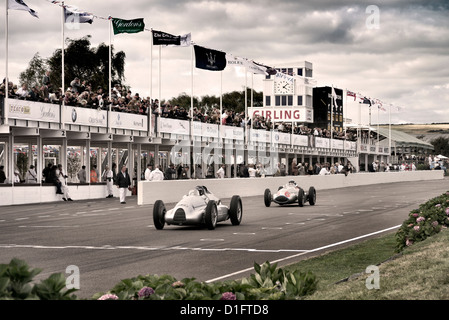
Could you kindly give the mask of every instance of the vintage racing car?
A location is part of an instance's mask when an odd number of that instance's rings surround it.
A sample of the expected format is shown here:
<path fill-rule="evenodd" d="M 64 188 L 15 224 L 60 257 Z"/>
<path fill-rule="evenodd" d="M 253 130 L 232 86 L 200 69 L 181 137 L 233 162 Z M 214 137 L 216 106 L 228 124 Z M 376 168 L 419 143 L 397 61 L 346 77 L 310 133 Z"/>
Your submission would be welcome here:
<path fill-rule="evenodd" d="M 217 223 L 222 221 L 231 220 L 232 225 L 240 225 L 242 218 L 242 202 L 240 197 L 236 195 L 232 197 L 229 207 L 223 204 L 220 199 L 213 194 L 204 186 L 197 186 L 195 189 L 191 190 L 177 203 L 173 209 L 167 210 L 162 200 L 157 200 L 154 205 L 153 210 L 153 219 L 156 230 L 162 230 L 165 224 L 170 225 L 204 225 L 211 230 L 215 229 Z"/>
<path fill-rule="evenodd" d="M 316 190 L 312 185 L 306 193 L 303 189 L 298 186 L 294 180 L 290 180 L 285 186 L 280 186 L 277 192 L 273 196 L 270 189 L 266 189 L 264 193 L 264 202 L 266 207 L 270 206 L 272 201 L 280 205 L 297 203 L 300 207 L 304 206 L 304 202 L 309 202 L 310 205 L 315 205 L 316 201 Z"/>

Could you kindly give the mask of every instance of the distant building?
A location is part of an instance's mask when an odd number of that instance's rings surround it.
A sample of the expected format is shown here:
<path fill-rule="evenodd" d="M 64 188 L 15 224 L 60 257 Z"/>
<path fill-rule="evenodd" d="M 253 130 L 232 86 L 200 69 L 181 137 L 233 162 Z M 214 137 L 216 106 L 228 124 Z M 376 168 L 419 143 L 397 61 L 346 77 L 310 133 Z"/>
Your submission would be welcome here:
<path fill-rule="evenodd" d="M 263 108 L 254 108 L 251 115 L 259 115 L 274 122 L 288 122 L 313 123 L 313 87 L 316 81 L 312 79 L 313 73 L 313 65 L 309 61 L 284 64 L 275 67 L 277 74 L 266 76 L 264 83 L 264 98 Z"/>

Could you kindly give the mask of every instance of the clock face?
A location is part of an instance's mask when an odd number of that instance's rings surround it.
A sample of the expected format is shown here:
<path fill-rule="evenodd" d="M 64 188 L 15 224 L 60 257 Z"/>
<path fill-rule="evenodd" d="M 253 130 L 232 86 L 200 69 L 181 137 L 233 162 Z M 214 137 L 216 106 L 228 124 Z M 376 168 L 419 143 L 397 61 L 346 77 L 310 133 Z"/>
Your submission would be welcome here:
<path fill-rule="evenodd" d="M 275 94 L 293 94 L 293 83 L 283 80 L 276 80 L 274 84 L 274 88 Z"/>

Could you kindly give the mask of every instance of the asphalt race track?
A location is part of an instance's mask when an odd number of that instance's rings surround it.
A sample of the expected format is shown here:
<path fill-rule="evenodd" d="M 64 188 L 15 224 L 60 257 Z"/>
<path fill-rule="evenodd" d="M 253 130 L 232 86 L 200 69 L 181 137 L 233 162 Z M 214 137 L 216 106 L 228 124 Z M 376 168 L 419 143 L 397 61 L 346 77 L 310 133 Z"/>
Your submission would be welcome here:
<path fill-rule="evenodd" d="M 276 262 L 281 266 L 343 246 L 349 245 L 386 232 L 394 232 L 405 219 L 410 211 L 420 204 L 449 190 L 449 178 L 442 180 L 415 182 L 405 182 L 321 191 L 317 189 L 317 205 L 311 206 L 307 203 L 301 208 L 295 205 L 281 207 L 273 203 L 269 209 L 264 206 L 263 196 L 243 198 L 243 218 L 241 226 L 232 226 L 229 221 L 219 223 L 215 231 L 197 227 L 166 226 L 163 230 L 155 230 L 152 219 L 152 205 L 138 207 L 136 197 L 128 197 L 126 205 L 121 205 L 117 198 L 94 201 L 61 202 L 48 204 L 0 207 L 0 263 L 7 263 L 14 257 L 25 260 L 31 267 L 43 269 L 35 280 L 46 278 L 53 273 L 65 273 L 68 266 L 78 266 L 80 273 L 80 290 L 75 294 L 81 298 L 89 298 L 97 292 L 106 292 L 122 279 L 149 274 L 170 274 L 179 279 L 192 277 L 202 281 L 213 281 L 244 277 L 253 272 L 253 263 Z M 277 190 L 278 185 L 273 185 L 272 192 Z M 223 199 L 224 203 L 229 204 L 230 199 Z M 166 204 L 168 210 L 174 205 Z"/>

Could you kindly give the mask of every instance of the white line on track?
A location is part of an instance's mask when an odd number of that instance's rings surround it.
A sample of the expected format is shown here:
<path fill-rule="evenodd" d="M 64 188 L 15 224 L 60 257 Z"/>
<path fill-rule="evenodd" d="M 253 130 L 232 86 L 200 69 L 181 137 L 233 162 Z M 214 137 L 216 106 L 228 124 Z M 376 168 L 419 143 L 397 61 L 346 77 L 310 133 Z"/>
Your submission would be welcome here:
<path fill-rule="evenodd" d="M 395 229 L 398 229 L 401 225 L 396 226 L 392 227 L 364 235 L 350 239 L 331 244 L 325 246 L 310 250 L 306 250 L 300 253 L 290 256 L 283 258 L 270 262 L 272 264 L 292 259 L 306 254 L 315 252 L 319 251 L 336 246 L 346 243 L 354 241 L 375 235 L 381 233 Z M 245 269 L 225 275 L 207 281 L 205 282 L 209 283 L 217 281 L 233 276 L 246 272 L 252 271 L 254 268 L 253 267 Z"/>
<path fill-rule="evenodd" d="M 153 251 L 175 251 L 179 250 L 192 251 L 209 251 L 216 252 L 235 251 L 239 251 L 259 253 L 281 253 L 286 252 L 303 253 L 307 253 L 307 250 L 274 249 L 263 249 L 241 248 L 209 248 L 187 247 L 174 246 L 172 247 L 157 247 L 135 246 L 112 246 L 108 245 L 98 246 L 54 246 L 32 245 L 1 244 L 0 243 L 0 248 L 18 248 L 41 249 L 73 249 L 96 250 L 115 250 L 119 249 L 130 250 Z"/>
<path fill-rule="evenodd" d="M 19 228 L 76 228 L 80 227 L 78 225 L 70 226 L 47 226 L 43 225 L 45 226 L 19 226 Z"/>

